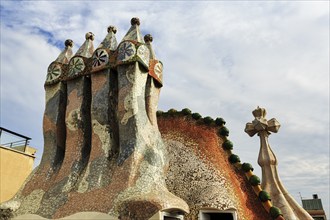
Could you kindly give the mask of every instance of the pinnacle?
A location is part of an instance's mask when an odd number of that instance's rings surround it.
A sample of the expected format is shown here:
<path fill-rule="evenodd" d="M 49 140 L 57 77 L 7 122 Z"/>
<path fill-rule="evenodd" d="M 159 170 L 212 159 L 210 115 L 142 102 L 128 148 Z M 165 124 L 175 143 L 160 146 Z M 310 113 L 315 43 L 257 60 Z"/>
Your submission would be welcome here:
<path fill-rule="evenodd" d="M 153 41 L 153 38 L 151 34 L 148 34 L 144 36 L 144 40 L 147 44 L 148 43 Z"/>
<path fill-rule="evenodd" d="M 91 32 L 87 32 L 85 35 L 85 39 L 88 40 L 92 40 L 93 41 L 94 40 L 94 36 L 96 36 Z"/>
<path fill-rule="evenodd" d="M 71 58 L 73 54 L 72 49 L 74 43 L 73 42 L 71 39 L 67 39 L 64 44 L 65 45 L 65 49 L 61 52 L 55 61 L 60 63 L 67 64 Z"/>
<path fill-rule="evenodd" d="M 117 31 L 117 28 L 115 26 L 110 25 L 107 29 L 108 34 L 107 35 L 98 47 L 99 48 L 107 48 L 113 51 L 116 50 L 117 46 L 117 41 L 115 35 Z"/>
<path fill-rule="evenodd" d="M 134 17 L 134 18 L 131 19 L 131 27 L 126 34 L 122 40 L 122 42 L 125 41 L 132 41 L 141 43 L 145 43 L 141 35 L 139 28 L 140 22 L 139 18 Z"/>
<path fill-rule="evenodd" d="M 77 55 L 82 56 L 87 58 L 91 57 L 94 51 L 93 41 L 95 36 L 92 32 L 88 32 L 85 34 L 85 38 L 86 40 L 83 44 L 78 50 L 75 55 Z"/>
<path fill-rule="evenodd" d="M 73 45 L 73 40 L 69 39 L 67 39 L 64 44 L 65 44 L 65 47 L 71 47 L 72 49 Z"/>
<path fill-rule="evenodd" d="M 139 18 L 135 17 L 134 16 L 131 20 L 131 25 L 138 25 L 139 27 L 140 24 L 140 22 Z"/>
<path fill-rule="evenodd" d="M 107 31 L 108 33 L 113 32 L 115 35 L 117 31 L 117 28 L 114 26 L 112 26 L 110 25 L 107 29 Z"/>

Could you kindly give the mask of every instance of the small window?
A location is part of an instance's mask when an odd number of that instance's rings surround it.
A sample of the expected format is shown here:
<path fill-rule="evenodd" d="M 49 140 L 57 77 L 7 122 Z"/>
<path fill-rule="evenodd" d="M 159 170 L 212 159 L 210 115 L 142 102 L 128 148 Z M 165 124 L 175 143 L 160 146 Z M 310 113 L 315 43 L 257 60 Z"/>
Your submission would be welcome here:
<path fill-rule="evenodd" d="M 162 212 L 162 218 L 160 219 L 165 220 L 182 220 L 184 219 L 183 214 L 171 213 L 166 212 Z"/>
<path fill-rule="evenodd" d="M 199 215 L 199 219 L 202 220 L 237 220 L 237 215 L 235 211 L 229 210 L 224 211 L 216 210 L 201 210 Z"/>

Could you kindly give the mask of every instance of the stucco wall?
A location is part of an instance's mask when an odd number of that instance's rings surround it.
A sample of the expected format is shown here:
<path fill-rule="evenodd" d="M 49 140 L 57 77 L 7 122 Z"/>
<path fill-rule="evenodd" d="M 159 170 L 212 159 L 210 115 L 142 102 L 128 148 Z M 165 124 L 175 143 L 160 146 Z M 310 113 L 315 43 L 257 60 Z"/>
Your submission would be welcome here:
<path fill-rule="evenodd" d="M 19 189 L 32 170 L 35 157 L 33 155 L 35 152 L 35 148 L 27 147 L 25 153 L 20 151 L 0 146 L 0 203 L 8 200 L 12 198 Z"/>

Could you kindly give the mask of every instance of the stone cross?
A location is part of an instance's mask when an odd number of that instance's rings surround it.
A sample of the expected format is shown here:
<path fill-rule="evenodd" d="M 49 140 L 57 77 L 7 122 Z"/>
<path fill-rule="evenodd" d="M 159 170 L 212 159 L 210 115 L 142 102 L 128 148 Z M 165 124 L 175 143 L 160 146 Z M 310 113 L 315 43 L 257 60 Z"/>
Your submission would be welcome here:
<path fill-rule="evenodd" d="M 253 121 L 246 124 L 245 131 L 248 135 L 252 137 L 257 133 L 260 138 L 260 149 L 259 153 L 258 162 L 262 169 L 262 182 L 261 187 L 270 194 L 273 204 L 277 207 L 281 209 L 284 218 L 288 220 L 297 220 L 301 219 L 308 220 L 312 220 L 312 217 L 292 198 L 283 185 L 280 179 L 278 174 L 277 167 L 278 162 L 276 157 L 271 148 L 268 141 L 268 137 L 272 132 L 277 133 L 280 127 L 280 123 L 274 118 L 268 120 L 265 118 L 266 114 L 266 109 L 258 107 L 252 113 L 255 118 Z"/>
<path fill-rule="evenodd" d="M 253 114 L 255 118 L 252 122 L 253 123 L 247 123 L 246 126 L 245 131 L 248 135 L 252 137 L 253 136 L 257 133 L 259 134 L 264 132 L 268 133 L 269 136 L 270 132 L 277 133 L 280 127 L 280 123 L 274 118 L 271 119 L 267 121 L 267 120 L 265 117 L 267 112 L 266 111 L 264 108 L 259 108 L 259 106 L 251 113 Z"/>

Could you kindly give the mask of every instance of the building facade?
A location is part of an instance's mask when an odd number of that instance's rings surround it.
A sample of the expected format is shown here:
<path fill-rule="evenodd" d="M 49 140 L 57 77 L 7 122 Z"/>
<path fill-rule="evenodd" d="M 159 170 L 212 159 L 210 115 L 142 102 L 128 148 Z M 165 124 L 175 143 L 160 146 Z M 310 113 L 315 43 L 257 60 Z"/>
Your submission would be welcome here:
<path fill-rule="evenodd" d="M 319 199 L 317 194 L 313 194 L 313 198 L 311 199 L 302 199 L 302 204 L 304 209 L 312 216 L 314 220 L 325 220 L 327 219 L 323 207 L 321 199 L 320 198 Z"/>
<path fill-rule="evenodd" d="M 104 214 L 110 219 L 135 220 L 155 219 L 160 220 L 176 220 L 189 219 L 212 220 L 216 219 L 231 220 L 285 220 L 312 219 L 308 214 L 301 217 L 304 210 L 295 209 L 302 213 L 292 212 L 293 202 L 286 197 L 280 199 L 288 203 L 278 203 L 281 207 L 274 205 L 279 198 L 271 195 L 263 188 L 260 178 L 253 173 L 253 167 L 248 163 L 241 163 L 240 159 L 233 151 L 233 143 L 228 139 L 229 131 L 223 118 L 204 117 L 187 109 L 180 111 L 171 109 L 167 112 L 157 111 L 159 95 L 163 84 L 163 64 L 156 57 L 152 44 L 153 39 L 150 33 L 142 37 L 139 18 L 132 18 L 130 28 L 118 45 L 116 38 L 116 27 L 108 26 L 108 33 L 100 45 L 94 50 L 94 33 L 86 32 L 85 41 L 74 54 L 72 50 L 74 42 L 69 39 L 65 41 L 65 48 L 57 58 L 49 66 L 45 84 L 46 101 L 43 124 L 44 146 L 43 156 L 39 166 L 14 199 L 2 205 L 3 208 L 10 209 L 17 218 L 27 215 L 32 215 L 50 219 L 58 219 L 80 215 L 85 215 L 93 213 Z M 278 130 L 279 124 L 274 120 L 265 120 L 265 110 L 259 108 L 254 112 L 255 120 L 248 124 L 248 134 L 267 134 Z M 277 164 L 263 163 L 262 169 L 275 168 Z M 278 173 L 267 172 L 270 176 Z M 264 135 L 262 140 L 269 141 Z M 271 149 L 267 144 L 264 149 Z M 274 183 L 281 183 L 278 178 Z"/>
<path fill-rule="evenodd" d="M 31 172 L 32 172 L 34 164 L 36 149 L 32 147 L 26 145 L 29 138 L 3 128 L 0 128 L 1 130 L 2 138 L 4 135 L 4 133 L 8 133 L 19 138 L 19 141 L 11 141 L 7 143 L 2 143 L 0 146 L 0 203 L 4 202 L 10 199 L 15 195 Z"/>

